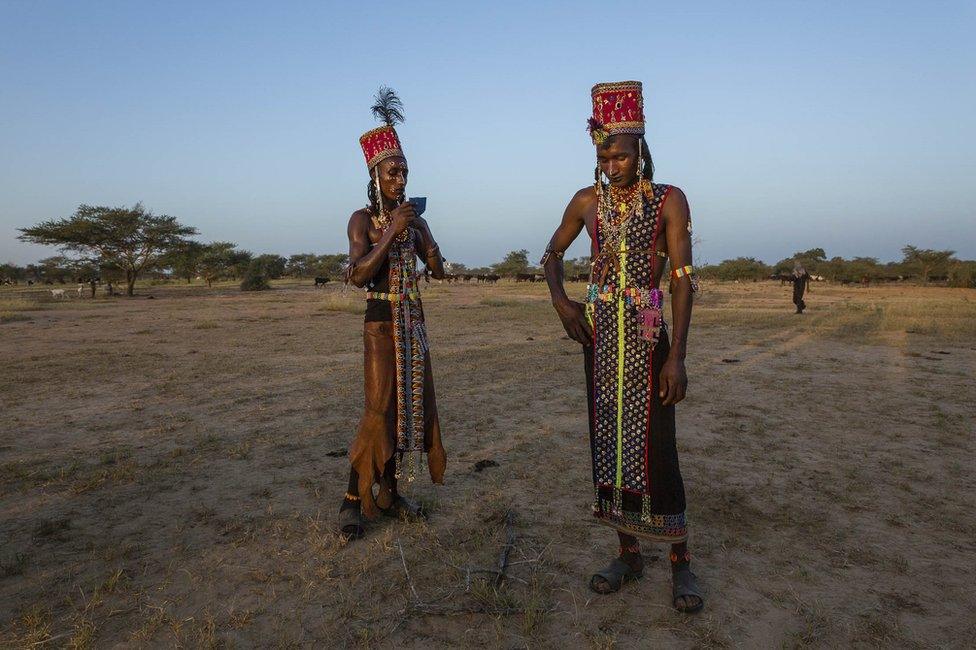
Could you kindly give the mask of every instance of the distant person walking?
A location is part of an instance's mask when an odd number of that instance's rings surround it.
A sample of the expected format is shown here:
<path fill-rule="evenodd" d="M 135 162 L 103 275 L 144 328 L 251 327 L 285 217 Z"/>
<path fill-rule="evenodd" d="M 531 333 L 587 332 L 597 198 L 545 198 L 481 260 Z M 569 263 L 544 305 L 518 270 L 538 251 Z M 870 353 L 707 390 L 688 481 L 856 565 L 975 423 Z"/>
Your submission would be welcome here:
<path fill-rule="evenodd" d="M 372 110 L 385 124 L 362 135 L 360 141 L 371 179 L 367 185 L 368 205 L 352 214 L 348 223 L 349 257 L 345 281 L 367 289 L 364 332 L 365 409 L 349 451 L 351 466 L 348 488 L 339 510 L 339 533 L 348 538 L 359 538 L 365 533 L 363 517 L 372 518 L 379 514 L 425 517 L 421 507 L 398 493 L 399 478 L 411 479 L 426 464 L 433 483 L 442 484 L 447 460 L 441 441 L 424 315 L 418 287 L 417 256 L 424 260 L 427 268 L 436 279 L 444 278 L 443 259 L 426 221 L 417 214 L 416 206 L 405 200 L 408 168 L 394 124 L 403 120 L 400 100 L 392 90 L 381 87 Z"/>
<path fill-rule="evenodd" d="M 810 275 L 798 261 L 795 265 L 791 278 L 793 285 L 793 302 L 796 307 L 796 314 L 802 314 L 806 306 L 803 297 L 811 279 Z"/>

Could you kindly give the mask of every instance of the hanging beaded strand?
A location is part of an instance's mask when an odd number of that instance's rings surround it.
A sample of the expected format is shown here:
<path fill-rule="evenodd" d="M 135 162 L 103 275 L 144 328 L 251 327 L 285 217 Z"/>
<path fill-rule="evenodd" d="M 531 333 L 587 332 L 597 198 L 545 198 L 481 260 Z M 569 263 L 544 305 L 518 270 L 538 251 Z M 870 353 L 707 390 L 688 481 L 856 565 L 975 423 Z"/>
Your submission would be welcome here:
<path fill-rule="evenodd" d="M 373 179 L 375 183 L 377 200 L 377 223 L 384 229 L 386 225 L 385 220 L 385 213 L 379 175 L 379 163 L 377 163 L 373 171 Z"/>

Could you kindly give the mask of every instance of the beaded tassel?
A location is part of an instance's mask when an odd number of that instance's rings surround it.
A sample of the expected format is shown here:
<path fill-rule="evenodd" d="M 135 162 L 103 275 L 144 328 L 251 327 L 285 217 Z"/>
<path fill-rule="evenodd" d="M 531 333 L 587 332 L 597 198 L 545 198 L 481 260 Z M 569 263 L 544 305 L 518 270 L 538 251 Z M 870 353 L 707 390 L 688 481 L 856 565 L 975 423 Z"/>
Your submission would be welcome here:
<path fill-rule="evenodd" d="M 612 511 L 614 515 L 619 516 L 623 513 L 622 500 L 622 490 L 619 488 L 613 488 L 613 509 Z"/>

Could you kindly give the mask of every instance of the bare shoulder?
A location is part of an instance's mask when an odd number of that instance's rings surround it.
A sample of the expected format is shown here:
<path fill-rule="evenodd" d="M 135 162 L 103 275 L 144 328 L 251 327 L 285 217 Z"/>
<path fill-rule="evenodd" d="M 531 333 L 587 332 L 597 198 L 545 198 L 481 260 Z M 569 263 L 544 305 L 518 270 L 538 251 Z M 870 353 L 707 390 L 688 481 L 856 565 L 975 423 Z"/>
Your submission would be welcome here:
<path fill-rule="evenodd" d="M 675 185 L 668 185 L 669 189 L 665 205 L 681 205 L 688 206 L 687 197 L 681 188 Z"/>
<path fill-rule="evenodd" d="M 590 185 L 581 189 L 576 192 L 571 200 L 571 204 L 578 204 L 582 206 L 588 206 L 596 201 L 596 192 L 594 186 Z"/>
<path fill-rule="evenodd" d="M 370 222 L 371 215 L 367 209 L 362 208 L 352 213 L 349 220 L 348 227 L 351 230 L 356 230 L 367 227 Z"/>
<path fill-rule="evenodd" d="M 567 207 L 566 212 L 566 216 L 573 215 L 582 218 L 583 215 L 595 205 L 597 200 L 595 188 L 592 185 L 581 189 L 574 194 Z"/>
<path fill-rule="evenodd" d="M 663 215 L 666 220 L 675 219 L 688 220 L 690 212 L 686 195 L 678 186 L 670 185 L 662 210 Z"/>

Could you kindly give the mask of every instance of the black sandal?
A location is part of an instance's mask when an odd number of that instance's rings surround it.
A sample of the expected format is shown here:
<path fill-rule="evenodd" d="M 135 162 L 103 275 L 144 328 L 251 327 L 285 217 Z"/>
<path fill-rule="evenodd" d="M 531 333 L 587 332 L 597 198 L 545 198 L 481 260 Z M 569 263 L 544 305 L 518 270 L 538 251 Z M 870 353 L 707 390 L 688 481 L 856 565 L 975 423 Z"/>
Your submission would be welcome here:
<path fill-rule="evenodd" d="M 591 578 L 589 584 L 591 590 L 597 593 L 604 595 L 617 592 L 625 582 L 643 577 L 643 569 L 635 570 L 620 558 L 615 558 L 607 567 L 595 573 Z M 606 583 L 606 589 L 602 589 L 597 586 Z"/>
<path fill-rule="evenodd" d="M 358 506 L 353 508 L 345 508 L 340 510 L 338 520 L 338 525 L 340 536 L 347 540 L 361 539 L 365 533 L 360 509 Z"/>
<path fill-rule="evenodd" d="M 390 506 L 382 510 L 382 513 L 387 516 L 407 520 L 428 520 L 428 514 L 423 505 L 419 503 L 398 495 Z"/>
<path fill-rule="evenodd" d="M 394 502 L 394 487 L 395 485 L 389 477 L 384 475 L 379 478 L 378 485 L 378 489 L 374 499 L 377 507 L 381 510 L 386 510 L 392 507 Z"/>
<path fill-rule="evenodd" d="M 704 605 L 704 601 L 700 590 L 697 585 L 697 577 L 691 570 L 687 564 L 681 568 L 672 568 L 672 586 L 673 606 L 679 611 L 683 613 L 694 613 L 700 611 Z M 697 598 L 698 601 L 696 605 L 682 607 L 678 605 L 678 599 L 683 597 L 686 598 Z"/>

